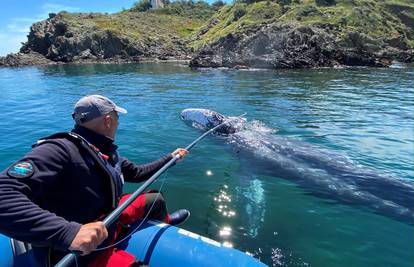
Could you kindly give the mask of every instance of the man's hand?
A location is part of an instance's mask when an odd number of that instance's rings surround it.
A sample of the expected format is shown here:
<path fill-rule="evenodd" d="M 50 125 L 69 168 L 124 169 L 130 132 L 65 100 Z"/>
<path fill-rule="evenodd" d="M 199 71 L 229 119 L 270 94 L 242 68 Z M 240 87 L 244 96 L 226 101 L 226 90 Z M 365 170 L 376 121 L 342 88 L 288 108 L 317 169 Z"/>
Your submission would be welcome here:
<path fill-rule="evenodd" d="M 176 155 L 180 155 L 180 160 L 176 161 L 178 162 L 181 161 L 184 157 L 186 155 L 189 153 L 186 149 L 182 148 L 178 148 L 173 152 L 170 154 L 174 157 Z"/>
<path fill-rule="evenodd" d="M 102 222 L 95 222 L 83 225 L 82 225 L 79 231 L 76 235 L 69 248 L 69 250 L 80 251 L 82 252 L 82 255 L 86 255 L 90 253 L 95 250 L 97 246 L 98 246 L 108 237 L 108 233 L 106 228 Z"/>

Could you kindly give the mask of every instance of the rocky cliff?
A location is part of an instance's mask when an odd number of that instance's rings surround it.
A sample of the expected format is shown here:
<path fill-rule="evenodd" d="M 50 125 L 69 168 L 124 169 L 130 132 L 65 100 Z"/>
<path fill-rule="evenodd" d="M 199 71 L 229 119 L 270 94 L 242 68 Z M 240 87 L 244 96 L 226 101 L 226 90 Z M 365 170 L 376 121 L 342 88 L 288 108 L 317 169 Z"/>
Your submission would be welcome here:
<path fill-rule="evenodd" d="M 412 50 L 408 48 L 407 39 L 401 36 L 396 38 L 375 38 L 359 32 L 348 32 L 343 36 L 339 37 L 332 33 L 318 27 L 293 25 L 280 23 L 274 23 L 267 25 L 261 26 L 248 32 L 240 33 L 231 33 L 210 44 L 203 46 L 190 62 L 190 66 L 195 67 L 270 68 L 300 68 L 331 67 L 343 65 L 352 66 L 372 66 L 381 67 L 390 65 L 393 60 L 412 62 Z"/>
<path fill-rule="evenodd" d="M 225 7 L 218 12 L 204 28 L 199 31 L 193 41 L 196 52 L 189 65 L 194 67 L 277 68 L 294 68 L 329 67 L 341 65 L 360 66 L 389 66 L 392 61 L 413 62 L 414 18 L 414 4 L 407 1 L 368 1 L 363 0 L 345 1 L 328 1 L 329 5 L 318 5 L 321 1 L 261 1 L 250 3 L 239 2 L 232 6 Z"/>
<path fill-rule="evenodd" d="M 95 13 L 83 14 L 62 12 L 58 14 L 50 14 L 49 19 L 33 24 L 26 43 L 22 47 L 19 53 L 0 58 L 0 65 L 11 66 L 42 64 L 98 62 L 137 62 L 143 59 L 191 59 L 190 66 L 195 67 L 274 68 L 298 68 L 331 67 L 340 65 L 363 66 L 388 66 L 393 61 L 412 62 L 414 42 L 414 4 L 405 0 L 388 0 L 382 1 L 360 0 L 318 0 L 272 1 L 238 0 L 234 4 L 222 6 L 216 13 L 206 4 L 190 2 L 179 8 L 175 7 L 143 12 L 138 12 L 133 9 L 110 15 Z M 192 7 L 187 13 L 183 12 L 188 5 Z"/>
<path fill-rule="evenodd" d="M 199 19 L 184 18 L 176 15 L 136 12 L 124 12 L 112 15 L 97 14 L 72 14 L 63 12 L 58 14 L 50 14 L 48 19 L 33 24 L 28 35 L 28 41 L 20 48 L 20 53 L 12 54 L 0 59 L 0 65 L 13 66 L 35 64 L 40 64 L 102 62 L 135 62 L 145 59 L 170 59 L 187 60 L 191 58 L 192 51 L 186 43 L 187 35 L 202 25 L 203 21 Z"/>

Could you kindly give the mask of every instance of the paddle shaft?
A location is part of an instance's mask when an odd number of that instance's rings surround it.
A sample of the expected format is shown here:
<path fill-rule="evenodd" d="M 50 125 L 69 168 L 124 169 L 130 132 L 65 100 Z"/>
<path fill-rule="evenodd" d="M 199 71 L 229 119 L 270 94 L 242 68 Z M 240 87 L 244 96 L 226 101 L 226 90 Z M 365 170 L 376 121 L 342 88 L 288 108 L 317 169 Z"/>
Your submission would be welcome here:
<path fill-rule="evenodd" d="M 141 194 L 162 174 L 172 165 L 182 157 L 178 153 L 160 169 L 153 175 L 141 186 L 125 201 L 109 214 L 103 221 L 104 225 L 108 228 L 114 221 L 116 221 L 123 211 Z M 71 252 L 61 259 L 54 267 L 66 267 L 70 265 L 74 262 L 76 258 L 79 254 L 79 252 Z M 224 121 L 201 135 L 185 148 L 188 151 L 200 141 L 209 134 L 223 125 L 229 121 Z"/>

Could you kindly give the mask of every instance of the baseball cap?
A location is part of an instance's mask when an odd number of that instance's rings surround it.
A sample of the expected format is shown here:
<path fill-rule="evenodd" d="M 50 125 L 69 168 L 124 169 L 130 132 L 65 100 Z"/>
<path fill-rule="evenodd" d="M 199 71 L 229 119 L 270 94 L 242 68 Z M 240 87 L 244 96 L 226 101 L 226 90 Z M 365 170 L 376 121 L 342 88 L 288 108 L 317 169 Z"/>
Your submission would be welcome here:
<path fill-rule="evenodd" d="M 108 98 L 100 95 L 89 95 L 82 98 L 75 104 L 74 109 L 72 116 L 76 123 L 77 124 L 81 124 L 101 116 L 109 113 L 113 111 L 116 111 L 120 113 L 127 113 L 127 110 L 123 108 L 118 106 L 112 101 Z"/>

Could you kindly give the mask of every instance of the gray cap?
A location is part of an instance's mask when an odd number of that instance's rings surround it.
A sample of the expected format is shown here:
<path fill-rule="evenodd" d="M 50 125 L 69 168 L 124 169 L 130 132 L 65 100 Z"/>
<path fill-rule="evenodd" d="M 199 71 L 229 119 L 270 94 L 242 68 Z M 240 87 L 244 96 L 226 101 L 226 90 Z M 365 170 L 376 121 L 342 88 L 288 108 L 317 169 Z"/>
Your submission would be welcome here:
<path fill-rule="evenodd" d="M 82 98 L 75 104 L 74 111 L 72 115 L 73 119 L 75 120 L 76 124 L 81 124 L 101 116 L 109 113 L 115 111 L 122 113 L 127 113 L 127 110 L 118 106 L 112 101 L 104 96 L 98 95 L 90 95 Z"/>

